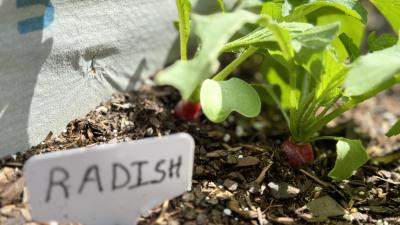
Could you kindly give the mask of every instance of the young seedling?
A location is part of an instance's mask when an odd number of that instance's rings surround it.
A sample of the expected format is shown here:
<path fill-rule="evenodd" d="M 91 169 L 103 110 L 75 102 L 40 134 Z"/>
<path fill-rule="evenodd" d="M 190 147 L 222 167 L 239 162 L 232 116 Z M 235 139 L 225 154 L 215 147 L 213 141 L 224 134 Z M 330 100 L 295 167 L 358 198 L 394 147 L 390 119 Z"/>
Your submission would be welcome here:
<path fill-rule="evenodd" d="M 207 16 L 192 15 L 193 32 L 200 40 L 198 51 L 191 60 L 184 58 L 158 74 L 156 81 L 160 84 L 171 85 L 178 89 L 183 99 L 188 100 L 192 99 L 199 100 L 205 116 L 213 122 L 222 122 L 234 111 L 247 117 L 255 117 L 260 113 L 261 101 L 267 98 L 273 100 L 280 108 L 289 128 L 290 137 L 282 143 L 282 151 L 287 155 L 289 164 L 295 167 L 299 167 L 314 160 L 314 154 L 311 143 L 323 139 L 331 139 L 337 141 L 337 158 L 334 168 L 328 175 L 335 180 L 343 180 L 351 176 L 357 168 L 367 162 L 368 157 L 364 148 L 359 140 L 353 140 L 340 137 L 322 137 L 317 134 L 326 124 L 363 101 L 400 82 L 400 43 L 380 41 L 375 36 L 370 38 L 370 44 L 378 47 L 371 50 L 369 54 L 361 56 L 360 46 L 366 22 L 366 12 L 360 2 L 355 0 L 320 1 L 316 0 L 292 6 L 288 1 L 273 1 L 255 4 L 261 9 L 259 14 L 239 8 L 232 12 L 219 13 Z M 251 85 L 238 78 L 229 78 L 232 72 L 249 57 L 256 53 L 265 55 L 264 64 L 260 72 L 265 75 L 265 83 Z M 384 13 L 395 29 L 399 30 L 400 26 L 394 16 L 400 14 L 400 7 L 384 8 L 381 0 L 372 0 L 377 7 L 381 4 Z M 224 52 L 232 52 L 237 54 L 237 58 L 217 73 L 219 55 Z M 387 135 L 393 135 L 399 132 L 398 124 Z M 242 34 L 240 38 L 232 40 L 233 34 Z M 396 6 L 395 0 L 390 2 Z M 273 87 L 278 86 L 279 92 Z"/>
<path fill-rule="evenodd" d="M 178 23 L 179 36 L 180 44 L 180 51 L 181 61 L 185 61 L 188 59 L 188 55 L 187 51 L 190 34 L 190 16 L 192 8 L 190 0 L 176 0 L 176 4 L 179 18 Z M 199 101 L 198 93 L 193 93 L 190 97 L 184 98 L 180 101 L 178 103 L 175 108 L 175 115 L 180 119 L 184 121 L 193 121 L 198 119 L 201 114 L 201 105 Z M 225 12 L 225 8 L 224 4 L 222 0 L 216 0 L 222 12 Z"/>
<path fill-rule="evenodd" d="M 176 4 L 179 18 L 178 21 L 179 38 L 180 44 L 180 53 L 181 61 L 187 61 L 188 55 L 187 51 L 187 47 L 190 35 L 190 22 L 191 4 L 189 0 L 176 0 Z M 180 119 L 184 121 L 193 121 L 197 119 L 201 114 L 201 106 L 196 96 L 192 96 L 188 98 L 180 100 L 175 107 L 175 115 Z"/>
<path fill-rule="evenodd" d="M 185 121 L 191 121 L 196 120 L 201 113 L 201 108 L 209 119 L 215 122 L 222 122 L 233 111 L 237 111 L 243 115 L 253 117 L 259 114 L 261 106 L 261 102 L 257 93 L 250 84 L 236 78 L 228 81 L 224 81 L 241 63 L 255 52 L 257 48 L 251 48 L 243 52 L 238 58 L 216 75 L 214 73 L 218 67 L 218 63 L 217 59 L 221 52 L 223 45 L 246 23 L 258 21 L 258 16 L 244 11 L 227 14 L 222 13 L 209 16 L 192 15 L 192 19 L 194 24 L 194 34 L 198 36 L 201 41 L 201 45 L 194 58 L 187 60 L 187 44 L 189 39 L 191 27 L 190 16 L 191 9 L 189 0 L 177 0 L 177 5 L 179 17 L 179 24 L 181 59 L 172 66 L 159 74 L 156 79 L 159 84 L 167 84 L 175 87 L 181 92 L 182 100 L 175 106 L 175 112 L 177 117 Z M 237 99 L 232 101 L 228 101 L 224 98 L 236 91 Z M 216 0 L 222 12 L 226 12 L 222 0 Z M 214 74 L 214 79 L 203 83 L 208 78 Z M 241 95 L 245 99 L 239 100 Z"/>
<path fill-rule="evenodd" d="M 319 137 L 318 133 L 326 124 L 363 101 L 374 96 L 400 82 L 400 45 L 393 41 L 393 37 L 384 36 L 386 41 L 381 41 L 379 50 L 364 56 L 360 56 L 359 41 L 348 32 L 344 32 L 333 40 L 332 44 L 324 43 L 324 48 L 317 48 L 316 42 L 311 46 L 296 47 L 296 35 L 288 35 L 280 44 L 280 51 L 268 50 L 268 55 L 276 61 L 278 65 L 270 64 L 265 72 L 267 81 L 266 90 L 280 107 L 288 123 L 291 136 L 282 143 L 281 148 L 288 158 L 289 164 L 296 167 L 313 161 L 313 152 L 310 143 L 324 139 L 329 139 L 337 141 L 337 160 L 329 176 L 335 180 L 342 180 L 351 176 L 357 168 L 367 162 L 368 156 L 360 140 L 352 140 L 340 137 Z M 365 23 L 363 14 L 362 6 L 355 1 L 353 7 L 354 11 L 344 10 L 345 16 L 359 20 L 360 24 Z M 316 7 L 324 2 L 316 2 L 301 5 L 293 9 L 289 18 Z M 390 135 L 399 133 L 398 123 L 387 133 Z M 254 44 L 255 35 L 251 33 L 242 39 L 251 40 Z M 272 85 L 280 86 L 280 96 L 272 90 Z M 321 39 L 328 37 L 327 32 L 318 33 Z M 340 21 L 341 15 L 336 17 L 329 16 L 332 21 Z M 344 53 L 349 57 L 351 63 L 344 63 Z M 392 8 L 400 13 L 400 7 Z M 287 74 L 287 81 L 281 74 Z M 341 52 L 341 46 L 346 52 Z M 256 43 L 262 44 L 261 40 Z M 274 6 L 280 8 L 279 4 Z M 343 45 L 338 46 L 337 42 Z M 318 17 L 313 19 L 318 21 Z M 375 41 L 375 46 L 379 43 Z"/>

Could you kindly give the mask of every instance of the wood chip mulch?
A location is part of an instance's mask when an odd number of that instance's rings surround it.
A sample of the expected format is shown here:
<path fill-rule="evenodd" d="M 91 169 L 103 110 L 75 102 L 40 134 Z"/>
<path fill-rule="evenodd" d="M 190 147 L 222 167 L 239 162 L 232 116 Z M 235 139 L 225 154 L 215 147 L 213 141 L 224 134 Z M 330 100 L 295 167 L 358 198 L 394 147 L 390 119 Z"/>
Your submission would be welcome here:
<path fill-rule="evenodd" d="M 350 179 L 339 183 L 332 182 L 327 176 L 334 163 L 334 143 L 327 142 L 317 143 L 316 150 L 318 156 L 314 164 L 299 170 L 290 168 L 278 148 L 280 143 L 287 134 L 284 122 L 274 109 L 266 108 L 263 113 L 264 117 L 248 120 L 234 115 L 222 124 L 213 124 L 202 118 L 198 122 L 182 123 L 174 118 L 172 108 L 180 98 L 174 89 L 166 87 L 153 88 L 146 86 L 134 93 L 121 93 L 113 95 L 110 100 L 103 103 L 85 117 L 71 121 L 59 136 L 50 133 L 43 142 L 24 153 L 1 159 L 0 164 L 0 225 L 42 224 L 32 221 L 29 209 L 22 168 L 26 160 L 33 155 L 107 143 L 125 142 L 151 136 L 161 136 L 179 132 L 187 132 L 193 136 L 196 142 L 193 184 L 192 190 L 175 199 L 167 201 L 152 210 L 147 217 L 140 218 L 139 224 L 191 225 L 196 224 L 377 224 L 400 224 L 400 168 L 399 139 L 383 139 L 384 130 L 400 115 L 400 90 L 394 90 L 362 105 L 329 125 L 323 132 L 331 134 L 346 135 L 363 139 L 368 147 L 370 155 L 375 157 Z M 384 113 L 391 109 L 391 114 Z"/>

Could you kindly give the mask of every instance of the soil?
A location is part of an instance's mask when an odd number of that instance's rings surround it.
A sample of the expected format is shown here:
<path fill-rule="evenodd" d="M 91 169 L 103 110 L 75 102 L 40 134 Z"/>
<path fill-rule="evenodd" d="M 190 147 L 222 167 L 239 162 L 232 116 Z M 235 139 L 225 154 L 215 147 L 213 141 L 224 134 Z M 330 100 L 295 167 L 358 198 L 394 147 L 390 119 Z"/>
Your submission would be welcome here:
<path fill-rule="evenodd" d="M 170 87 L 155 87 L 143 86 L 140 91 L 129 93 L 119 93 L 112 96 L 110 100 L 103 103 L 85 117 L 71 121 L 61 135 L 55 136 L 50 132 L 47 138 L 40 144 L 23 153 L 1 159 L 0 166 L 0 225 L 41 224 L 32 221 L 29 209 L 22 168 L 26 160 L 34 155 L 57 151 L 67 151 L 72 148 L 109 143 L 125 142 L 152 136 L 161 136 L 179 132 L 187 132 L 192 135 L 196 143 L 194 172 L 192 190 L 175 199 L 167 201 L 150 211 L 147 217 L 140 218 L 139 224 L 166 224 L 171 225 L 186 224 L 311 224 L 400 224 L 400 165 L 399 138 L 385 138 L 384 133 L 400 114 L 400 89 L 393 89 L 363 104 L 331 123 L 321 132 L 325 135 L 341 135 L 352 138 L 361 138 L 368 149 L 371 160 L 349 179 L 338 183 L 332 182 L 327 175 L 335 160 L 334 142 L 318 142 L 314 144 L 317 157 L 314 163 L 301 169 L 291 169 L 279 149 L 280 142 L 287 137 L 287 128 L 276 108 L 266 106 L 261 117 L 249 120 L 236 115 L 232 116 L 222 124 L 209 123 L 204 116 L 196 122 L 184 123 L 175 118 L 172 110 L 179 99 L 178 93 Z"/>

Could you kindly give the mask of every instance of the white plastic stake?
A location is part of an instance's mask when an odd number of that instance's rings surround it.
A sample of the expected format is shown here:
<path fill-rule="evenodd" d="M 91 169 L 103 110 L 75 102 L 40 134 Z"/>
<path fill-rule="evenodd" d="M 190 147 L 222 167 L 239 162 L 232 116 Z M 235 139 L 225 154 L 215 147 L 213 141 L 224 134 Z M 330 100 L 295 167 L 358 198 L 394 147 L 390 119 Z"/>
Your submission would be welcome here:
<path fill-rule="evenodd" d="M 184 133 L 158 138 L 149 138 L 129 143 L 115 144 L 110 144 L 92 147 L 45 154 L 32 157 L 26 164 L 24 171 L 26 176 L 30 203 L 33 219 L 39 221 L 56 221 L 61 223 L 78 222 L 88 225 L 129 225 L 136 224 L 138 217 L 165 200 L 177 197 L 185 191 L 190 190 L 191 185 L 194 150 L 194 142 L 191 136 Z"/>

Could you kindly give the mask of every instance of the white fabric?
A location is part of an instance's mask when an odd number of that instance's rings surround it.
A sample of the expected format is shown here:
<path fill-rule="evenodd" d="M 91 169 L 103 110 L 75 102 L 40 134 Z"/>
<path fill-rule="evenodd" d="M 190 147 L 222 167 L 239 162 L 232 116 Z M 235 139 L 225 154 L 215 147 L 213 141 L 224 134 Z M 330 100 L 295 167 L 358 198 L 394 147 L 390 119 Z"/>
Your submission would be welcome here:
<path fill-rule="evenodd" d="M 4 0 L 0 1 L 0 156 L 23 151 L 43 140 L 50 130 L 58 135 L 72 119 L 83 116 L 111 94 L 115 89 L 130 90 L 136 86 L 139 79 L 149 76 L 164 65 L 177 37 L 172 21 L 176 19 L 175 0 Z"/>

